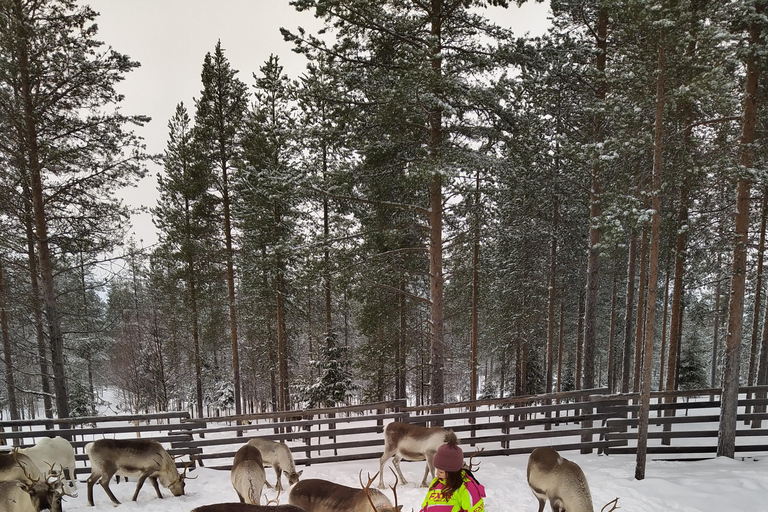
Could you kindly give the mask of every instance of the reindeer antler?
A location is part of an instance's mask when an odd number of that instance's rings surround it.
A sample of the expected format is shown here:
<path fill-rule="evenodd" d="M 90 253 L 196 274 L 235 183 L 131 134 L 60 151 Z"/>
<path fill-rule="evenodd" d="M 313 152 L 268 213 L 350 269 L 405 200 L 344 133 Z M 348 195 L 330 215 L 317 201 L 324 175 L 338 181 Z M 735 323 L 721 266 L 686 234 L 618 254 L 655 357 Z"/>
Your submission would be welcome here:
<path fill-rule="evenodd" d="M 187 469 L 195 462 L 191 461 L 184 465 L 183 472 L 181 478 L 195 479 L 200 475 L 195 475 L 194 477 L 190 476 L 187 476 Z"/>
<path fill-rule="evenodd" d="M 17 456 L 19 452 L 18 447 L 14 447 L 13 452 L 13 457 L 14 461 L 22 470 L 25 477 L 32 482 L 36 482 L 39 481 L 39 476 L 38 478 L 34 478 L 29 474 L 25 465 L 18 461 Z"/>
<path fill-rule="evenodd" d="M 67 496 L 75 498 L 78 496 L 77 493 L 73 494 L 69 493 L 65 486 L 63 485 L 64 475 L 64 469 L 62 464 L 60 462 L 59 464 L 61 471 L 57 472 L 55 469 L 56 462 L 52 463 L 45 461 L 45 463 L 50 467 L 48 474 L 46 478 L 46 482 L 50 485 L 52 485 L 54 489 L 58 488 L 60 486 L 61 493 L 63 496 Z M 54 479 L 52 482 L 50 479 L 52 476 Z"/>
<path fill-rule="evenodd" d="M 370 477 L 370 473 L 368 473 L 368 478 L 369 480 L 367 485 L 364 485 L 362 479 L 362 468 L 359 473 L 359 478 L 360 484 L 365 493 L 366 496 L 371 505 L 374 512 L 377 510 L 372 498 L 370 494 L 370 487 L 373 482 L 379 474 L 379 471 L 372 477 Z"/>
<path fill-rule="evenodd" d="M 612 512 L 621 507 L 618 507 L 618 503 L 619 497 L 618 497 L 613 500 L 607 503 L 601 510 L 601 512 L 605 512 L 605 510 L 609 505 L 613 504 L 613 507 L 609 510 L 606 512 Z"/>
<path fill-rule="evenodd" d="M 397 495 L 396 488 L 399 482 L 397 475 L 391 466 L 390 469 L 392 471 L 393 475 L 395 478 L 395 482 L 394 486 L 390 486 L 391 491 L 392 489 L 394 500 L 394 509 L 398 511 Z"/>
<path fill-rule="evenodd" d="M 268 506 L 272 504 L 279 505 L 279 497 L 282 489 L 278 487 L 278 491 L 276 497 L 272 500 L 267 499 L 266 505 Z M 266 499 L 266 494 L 265 497 Z"/>
<path fill-rule="evenodd" d="M 468 471 L 473 472 L 479 469 L 480 463 L 480 462 L 476 463 L 476 466 L 473 462 L 473 458 L 479 454 L 484 451 L 484 447 L 482 447 L 475 451 L 470 457 L 468 463 L 465 463 L 465 469 L 470 470 Z"/>

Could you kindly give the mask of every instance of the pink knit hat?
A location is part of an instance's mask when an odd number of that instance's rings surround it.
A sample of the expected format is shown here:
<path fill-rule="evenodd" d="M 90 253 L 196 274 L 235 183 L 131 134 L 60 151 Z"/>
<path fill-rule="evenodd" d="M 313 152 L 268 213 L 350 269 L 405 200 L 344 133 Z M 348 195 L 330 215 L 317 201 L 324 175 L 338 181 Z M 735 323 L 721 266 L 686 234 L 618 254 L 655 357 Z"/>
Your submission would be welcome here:
<path fill-rule="evenodd" d="M 440 446 L 435 454 L 433 461 L 434 466 L 438 469 L 449 472 L 455 472 L 462 469 L 464 461 L 464 455 L 462 449 L 457 445 L 457 441 L 455 435 L 450 437 L 447 436 L 446 443 Z"/>

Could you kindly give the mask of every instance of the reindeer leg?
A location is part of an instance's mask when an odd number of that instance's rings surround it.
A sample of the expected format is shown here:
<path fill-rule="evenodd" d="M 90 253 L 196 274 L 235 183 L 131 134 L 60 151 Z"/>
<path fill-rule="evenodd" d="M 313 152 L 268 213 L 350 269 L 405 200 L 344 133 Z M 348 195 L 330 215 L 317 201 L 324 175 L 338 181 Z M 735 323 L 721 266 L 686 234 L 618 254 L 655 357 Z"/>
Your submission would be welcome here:
<path fill-rule="evenodd" d="M 93 495 L 93 487 L 96 482 L 100 478 L 92 473 L 86 481 L 87 483 L 87 502 L 89 506 L 94 506 Z"/>
<path fill-rule="evenodd" d="M 282 482 L 281 484 L 282 469 L 278 463 L 274 463 L 274 469 L 277 477 L 276 484 L 275 488 L 279 491 L 283 491 Z"/>
<path fill-rule="evenodd" d="M 393 460 L 393 464 L 395 467 L 398 474 L 399 479 L 402 484 L 408 484 L 408 483 L 403 474 L 400 467 L 400 462 L 403 458 L 398 454 L 396 454 Z"/>
<path fill-rule="evenodd" d="M 390 447 L 385 446 L 385 450 L 380 459 L 379 483 L 378 487 L 381 489 L 385 489 L 384 478 L 384 471 L 383 469 L 386 462 L 388 460 L 393 456 L 394 452 Z"/>
<path fill-rule="evenodd" d="M 101 477 L 101 484 L 106 493 L 114 504 L 120 504 L 119 500 L 114 495 L 109 487 L 109 483 L 112 477 L 111 473 L 108 475 L 106 474 Z"/>
<path fill-rule="evenodd" d="M 435 469 L 433 461 L 434 456 L 435 452 L 431 453 L 426 453 L 425 456 L 426 463 L 425 466 L 425 471 L 423 479 L 420 487 L 427 487 L 431 481 L 435 476 Z M 428 474 L 431 474 L 431 478 L 428 482 L 427 478 Z"/>
<path fill-rule="evenodd" d="M 135 491 L 135 492 L 132 498 L 132 501 L 137 501 L 137 497 L 142 486 L 143 486 L 144 482 L 149 475 L 150 474 L 145 472 L 139 477 Z"/>
<path fill-rule="evenodd" d="M 158 498 L 163 499 L 163 497 L 158 485 L 158 481 L 157 477 L 149 477 L 150 481 L 154 488 L 158 497 Z"/>

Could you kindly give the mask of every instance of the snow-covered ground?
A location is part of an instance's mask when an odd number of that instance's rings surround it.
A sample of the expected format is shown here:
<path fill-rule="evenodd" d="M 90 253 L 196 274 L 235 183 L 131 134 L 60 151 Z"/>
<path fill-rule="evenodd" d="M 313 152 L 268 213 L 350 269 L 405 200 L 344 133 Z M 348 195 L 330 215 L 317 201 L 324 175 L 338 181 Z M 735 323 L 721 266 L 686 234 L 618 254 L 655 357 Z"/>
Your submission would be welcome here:
<path fill-rule="evenodd" d="M 565 452 L 564 456 L 580 465 L 588 478 L 596 511 L 618 496 L 619 512 L 723 512 L 743 510 L 768 512 L 768 457 L 761 460 L 735 460 L 723 458 L 694 462 L 676 462 L 648 461 L 645 480 L 635 480 L 635 456 L 582 455 L 575 452 Z M 113 491 L 122 503 L 117 510 L 151 512 L 188 512 L 199 505 L 238 501 L 227 471 L 200 468 L 192 472 L 197 478 L 188 481 L 185 496 L 173 497 L 167 489 L 163 489 L 164 499 L 158 499 L 148 482 L 143 486 L 136 503 L 130 501 L 136 485 L 135 481 L 110 484 Z M 525 472 L 528 455 L 475 458 L 474 462 L 480 461 L 480 468 L 474 473 L 487 490 L 486 509 L 503 512 L 536 512 L 538 504 L 527 486 Z M 364 478 L 368 472 L 372 477 L 378 470 L 378 460 L 358 461 L 315 465 L 303 468 L 302 478 L 320 478 L 359 488 L 358 475 L 361 470 Z M 397 486 L 398 504 L 403 505 L 403 512 L 419 511 L 426 490 L 419 487 L 424 468 L 424 462 L 403 462 L 401 466 L 409 484 Z M 65 512 L 92 512 L 96 510 L 113 510 L 112 504 L 99 485 L 94 488 L 95 508 L 86 504 L 86 485 L 82 474 L 77 498 L 67 498 L 63 508 Z M 274 472 L 267 467 L 267 478 L 274 484 Z M 395 483 L 391 471 L 387 470 L 387 484 Z M 265 497 L 275 498 L 275 491 L 266 489 Z M 287 495 L 280 496 L 280 504 L 288 503 Z M 386 493 L 392 500 L 392 490 L 386 489 Z"/>

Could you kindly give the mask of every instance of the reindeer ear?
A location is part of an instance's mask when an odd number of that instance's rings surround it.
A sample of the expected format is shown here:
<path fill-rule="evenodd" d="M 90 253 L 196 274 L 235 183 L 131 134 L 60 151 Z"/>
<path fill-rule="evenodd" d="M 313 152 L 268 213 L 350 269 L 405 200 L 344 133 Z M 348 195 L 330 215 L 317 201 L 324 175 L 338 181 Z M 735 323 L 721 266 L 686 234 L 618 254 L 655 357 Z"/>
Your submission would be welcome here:
<path fill-rule="evenodd" d="M 402 511 L 403 505 L 397 505 L 397 507 L 396 507 L 398 511 Z"/>
<path fill-rule="evenodd" d="M 302 470 L 298 472 L 297 475 L 298 476 L 300 477 L 303 473 L 303 470 Z"/>

